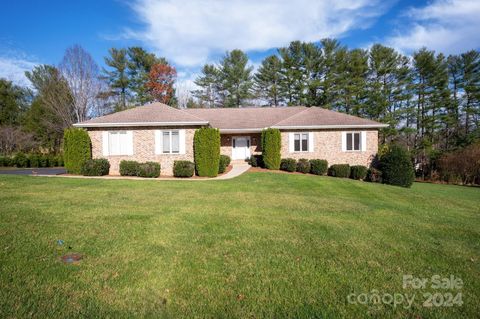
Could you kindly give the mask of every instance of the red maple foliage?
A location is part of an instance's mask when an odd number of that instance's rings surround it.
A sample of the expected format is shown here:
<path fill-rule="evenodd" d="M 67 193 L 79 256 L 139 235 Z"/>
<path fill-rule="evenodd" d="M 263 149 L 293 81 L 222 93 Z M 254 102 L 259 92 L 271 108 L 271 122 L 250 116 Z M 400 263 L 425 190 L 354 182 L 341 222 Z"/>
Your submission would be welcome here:
<path fill-rule="evenodd" d="M 166 64 L 156 64 L 152 66 L 149 74 L 149 78 L 146 84 L 147 89 L 156 101 L 167 104 L 172 99 L 174 92 L 173 86 L 176 79 L 177 73 L 175 68 Z"/>

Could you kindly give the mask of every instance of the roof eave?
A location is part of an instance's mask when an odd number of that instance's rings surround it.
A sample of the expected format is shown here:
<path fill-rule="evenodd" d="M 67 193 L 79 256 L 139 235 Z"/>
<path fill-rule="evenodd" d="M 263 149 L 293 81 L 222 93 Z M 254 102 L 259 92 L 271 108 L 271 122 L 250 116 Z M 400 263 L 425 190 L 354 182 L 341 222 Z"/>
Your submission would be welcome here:
<path fill-rule="evenodd" d="M 382 124 L 378 123 L 380 124 L 372 124 L 350 125 L 299 125 L 287 126 L 277 125 L 271 126 L 272 128 L 283 129 L 352 129 L 356 128 L 360 129 L 365 128 L 384 128 L 390 126 L 387 124 Z"/>
<path fill-rule="evenodd" d="M 204 125 L 208 125 L 209 121 L 197 121 L 193 122 L 129 122 L 107 123 L 76 123 L 72 125 L 75 127 L 89 128 L 106 127 L 137 127 L 160 126 L 191 126 Z"/>
<path fill-rule="evenodd" d="M 246 128 L 244 129 L 219 129 L 220 133 L 228 134 L 241 133 L 258 133 L 262 131 L 264 129 L 262 128 Z"/>

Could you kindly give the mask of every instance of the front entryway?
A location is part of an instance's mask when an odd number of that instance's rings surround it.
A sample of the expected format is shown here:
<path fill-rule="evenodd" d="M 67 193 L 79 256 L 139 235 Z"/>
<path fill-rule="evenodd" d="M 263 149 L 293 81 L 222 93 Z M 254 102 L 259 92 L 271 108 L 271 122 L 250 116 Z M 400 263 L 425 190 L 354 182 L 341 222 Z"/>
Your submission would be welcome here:
<path fill-rule="evenodd" d="M 232 160 L 244 160 L 249 158 L 250 156 L 250 137 L 246 137 L 244 136 L 242 137 L 233 137 L 232 140 Z"/>

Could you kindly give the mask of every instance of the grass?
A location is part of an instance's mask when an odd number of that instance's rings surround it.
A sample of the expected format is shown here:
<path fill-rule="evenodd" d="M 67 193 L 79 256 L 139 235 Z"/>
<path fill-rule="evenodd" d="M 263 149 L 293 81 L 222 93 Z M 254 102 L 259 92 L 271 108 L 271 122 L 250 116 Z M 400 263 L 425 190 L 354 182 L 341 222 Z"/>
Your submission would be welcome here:
<path fill-rule="evenodd" d="M 0 176 L 0 317 L 96 317 L 259 318 L 366 317 L 459 318 L 476 317 L 480 312 L 480 188 L 415 183 L 411 189 L 326 177 L 265 173 L 247 173 L 233 180 L 197 182 L 171 181 L 123 181 L 11 176 Z M 446 277 L 453 275 L 462 279 L 463 306 L 423 308 L 423 293 L 433 289 L 416 290 L 401 288 L 404 273 L 428 278 L 436 274 Z M 380 304 L 369 305 L 349 304 L 346 297 L 352 293 L 368 293 L 375 289 L 382 293 L 417 293 L 412 308 Z M 82 253 L 85 258 L 77 264 L 63 264 L 59 257 L 70 252 Z M 458 290 L 439 290 L 444 293 Z M 57 245 L 60 238 L 65 245 Z"/>

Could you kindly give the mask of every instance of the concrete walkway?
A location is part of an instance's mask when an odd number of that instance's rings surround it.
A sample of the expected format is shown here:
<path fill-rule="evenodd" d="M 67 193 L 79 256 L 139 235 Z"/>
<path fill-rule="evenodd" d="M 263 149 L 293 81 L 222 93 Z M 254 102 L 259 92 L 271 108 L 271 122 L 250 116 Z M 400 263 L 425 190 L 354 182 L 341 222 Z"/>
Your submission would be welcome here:
<path fill-rule="evenodd" d="M 246 172 L 251 166 L 246 163 L 232 163 L 232 169 L 228 172 L 222 175 L 212 178 L 180 178 L 170 177 L 148 178 L 137 177 L 123 176 L 92 176 L 70 175 L 41 175 L 47 177 L 55 177 L 72 178 L 93 179 L 116 180 L 142 180 L 165 181 L 171 181 L 169 180 L 178 181 L 201 181 L 222 180 L 226 180 L 234 178 Z M 32 176 L 41 176 L 39 175 L 29 175 Z"/>

